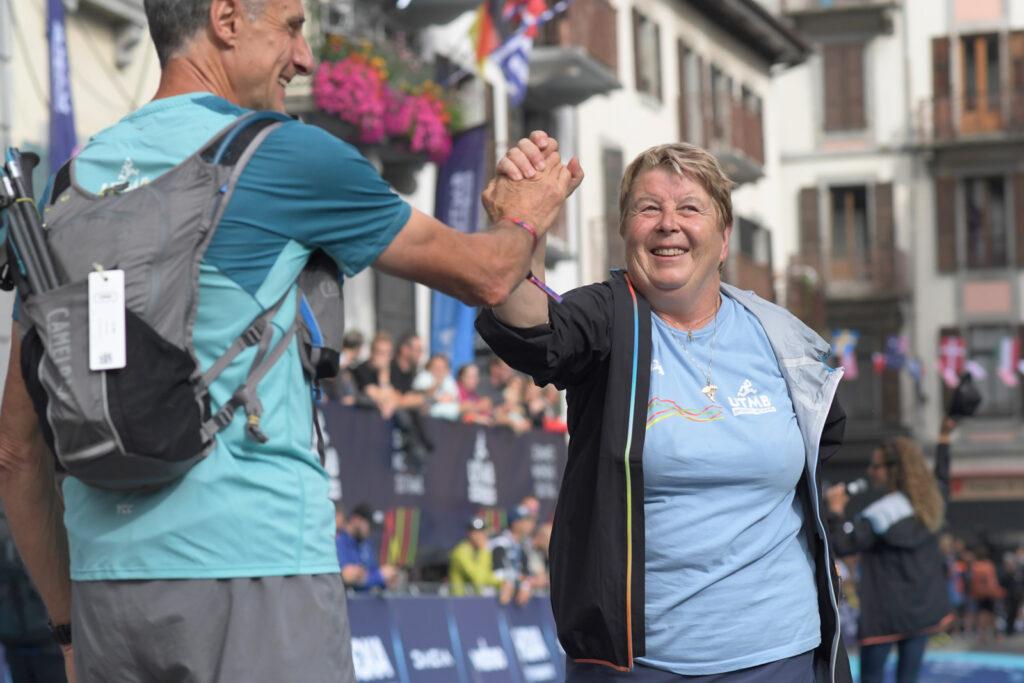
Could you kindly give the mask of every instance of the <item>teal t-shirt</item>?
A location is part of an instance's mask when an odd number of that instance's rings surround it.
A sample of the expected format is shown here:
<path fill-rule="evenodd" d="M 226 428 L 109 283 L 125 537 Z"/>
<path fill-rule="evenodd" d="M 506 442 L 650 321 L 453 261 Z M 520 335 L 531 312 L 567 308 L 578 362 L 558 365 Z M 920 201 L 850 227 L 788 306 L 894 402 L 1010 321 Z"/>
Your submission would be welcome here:
<path fill-rule="evenodd" d="M 114 492 L 90 487 L 71 477 L 63 483 L 73 580 L 213 578 L 331 573 L 339 571 L 334 542 L 334 508 L 328 497 L 328 478 L 313 447 L 311 393 L 294 343 L 257 387 L 264 408 L 261 428 L 270 439 L 262 445 L 245 435 L 243 410 L 217 438 L 213 452 L 176 483 L 152 492 Z M 407 222 L 412 208 L 398 197 L 354 148 L 316 127 L 290 121 L 270 134 L 244 170 L 201 265 L 200 292 L 194 343 L 202 369 L 207 369 L 260 312 L 271 306 L 291 287 L 313 249 L 323 248 L 350 277 L 372 263 Z M 206 92 L 153 101 L 92 138 L 74 162 L 75 181 L 93 193 L 125 181 L 132 189 L 149 182 L 185 160 L 246 110 Z M 252 347 L 238 357 L 211 387 L 212 409 L 216 412 L 243 379 L 257 350 Z M 275 344 L 294 316 L 294 298 L 290 296 L 275 320 Z"/>
<path fill-rule="evenodd" d="M 717 320 L 688 337 L 652 314 L 652 358 L 650 395 L 644 454 L 646 656 L 637 660 L 646 665 L 685 675 L 704 675 L 734 671 L 794 656 L 815 648 L 821 639 L 813 560 L 804 540 L 802 507 L 795 491 L 805 466 L 805 450 L 788 391 L 768 339 L 757 318 L 724 294 Z M 718 388 L 714 404 L 702 393 L 710 360 L 712 381 Z"/>

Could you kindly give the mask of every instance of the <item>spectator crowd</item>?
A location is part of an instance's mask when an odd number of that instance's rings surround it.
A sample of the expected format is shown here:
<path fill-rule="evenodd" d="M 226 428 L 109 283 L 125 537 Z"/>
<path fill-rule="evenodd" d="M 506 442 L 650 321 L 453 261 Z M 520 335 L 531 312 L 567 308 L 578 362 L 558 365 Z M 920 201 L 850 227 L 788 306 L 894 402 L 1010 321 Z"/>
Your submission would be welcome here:
<path fill-rule="evenodd" d="M 417 335 L 409 333 L 394 339 L 388 332 L 378 332 L 369 343 L 368 354 L 364 357 L 365 337 L 360 331 L 350 331 L 345 335 L 341 360 L 342 371 L 338 378 L 323 383 L 324 400 L 361 408 L 377 410 L 384 419 L 395 419 L 396 425 L 412 434 L 412 449 L 432 450 L 420 421 L 424 416 L 444 420 L 508 428 L 518 434 L 537 428 L 555 432 L 566 432 L 560 393 L 554 386 L 539 387 L 495 356 L 488 356 L 480 365 L 469 363 L 453 369 L 447 355 L 436 353 L 424 361 L 424 343 Z"/>

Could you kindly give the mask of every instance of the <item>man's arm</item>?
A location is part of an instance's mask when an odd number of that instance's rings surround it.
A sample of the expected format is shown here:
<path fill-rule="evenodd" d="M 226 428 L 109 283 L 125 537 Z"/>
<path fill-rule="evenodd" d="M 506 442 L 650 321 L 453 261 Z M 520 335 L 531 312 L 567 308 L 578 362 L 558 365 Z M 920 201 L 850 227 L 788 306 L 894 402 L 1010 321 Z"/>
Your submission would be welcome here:
<path fill-rule="evenodd" d="M 63 505 L 56 487 L 52 455 L 42 436 L 35 411 L 21 376 L 21 334 L 18 325 L 13 323 L 11 335 L 11 349 L 0 417 L 0 493 L 10 528 L 20 555 L 55 624 L 70 624 L 71 589 L 67 537 L 63 521 Z"/>
<path fill-rule="evenodd" d="M 374 264 L 379 270 L 416 281 L 449 294 L 471 305 L 498 306 L 523 282 L 529 270 L 534 244 L 532 235 L 513 221 L 524 220 L 542 237 L 554 222 L 563 203 L 582 179 L 561 163 L 556 152 L 547 158 L 545 168 L 527 179 L 515 182 L 503 177 L 490 184 L 484 194 L 485 207 L 494 224 L 488 231 L 467 234 L 451 229 L 439 221 L 414 209 L 408 221 Z"/>

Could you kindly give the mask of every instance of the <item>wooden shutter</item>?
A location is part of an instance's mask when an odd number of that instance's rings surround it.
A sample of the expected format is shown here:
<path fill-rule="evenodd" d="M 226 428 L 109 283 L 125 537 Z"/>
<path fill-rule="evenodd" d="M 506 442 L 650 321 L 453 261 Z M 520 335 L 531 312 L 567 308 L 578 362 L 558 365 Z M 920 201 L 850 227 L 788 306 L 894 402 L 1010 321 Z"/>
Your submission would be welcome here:
<path fill-rule="evenodd" d="M 702 128 L 700 145 L 705 148 L 709 147 L 713 132 L 713 127 L 711 101 L 712 94 L 709 91 L 709 74 L 707 66 L 702 58 L 698 57 L 697 66 L 698 64 L 700 110 L 702 117 Z"/>
<path fill-rule="evenodd" d="M 845 70 L 843 82 L 845 87 L 845 125 L 847 130 L 863 130 L 866 126 L 865 100 L 864 95 L 865 84 L 864 79 L 864 43 L 850 43 L 845 46 Z"/>
<path fill-rule="evenodd" d="M 815 269 L 818 273 L 820 279 L 823 274 L 821 270 L 819 211 L 819 196 L 818 189 L 814 187 L 800 189 L 798 211 L 799 217 L 800 255 L 803 263 Z"/>
<path fill-rule="evenodd" d="M 689 141 L 690 136 L 689 117 L 689 102 L 687 86 L 687 65 L 689 50 L 682 40 L 677 40 L 677 83 L 678 91 L 677 106 L 678 140 L 683 141 Z"/>
<path fill-rule="evenodd" d="M 951 273 L 957 269 L 956 238 L 956 179 L 950 176 L 941 176 L 935 178 L 936 208 L 936 230 L 937 270 L 941 273 Z"/>
<path fill-rule="evenodd" d="M 873 279 L 876 287 L 882 291 L 893 291 L 898 284 L 896 276 L 897 257 L 894 224 L 893 191 L 893 183 L 880 183 L 875 186 L 874 199 L 875 197 L 874 244 L 872 263 Z"/>
<path fill-rule="evenodd" d="M 602 149 L 602 175 L 604 202 L 604 219 L 606 250 L 606 269 L 625 267 L 624 246 L 623 241 L 619 233 L 619 205 L 618 201 L 624 162 L 623 151 L 618 148 L 607 147 Z"/>
<path fill-rule="evenodd" d="M 953 133 L 950 58 L 950 39 L 946 37 L 938 37 L 932 39 L 933 93 L 933 131 L 935 138 L 944 139 L 951 137 Z"/>
<path fill-rule="evenodd" d="M 1010 31 L 1009 38 L 1010 78 L 1010 92 L 1011 112 L 1010 116 L 1011 126 L 1019 130 L 1024 126 L 1024 31 Z"/>
<path fill-rule="evenodd" d="M 824 46 L 822 53 L 823 63 L 824 93 L 824 131 L 830 131 L 842 130 L 843 118 L 843 108 L 841 83 L 842 79 L 842 45 L 830 44 Z"/>
<path fill-rule="evenodd" d="M 654 54 L 655 56 L 653 77 L 655 82 L 654 83 L 653 93 L 660 102 L 663 98 L 661 53 L 660 44 L 660 27 L 656 24 L 653 25 L 654 33 L 654 41 L 655 45 Z"/>
<path fill-rule="evenodd" d="M 641 34 L 640 35 L 641 21 L 641 15 L 635 7 L 632 10 L 632 27 L 633 47 L 634 69 L 634 84 L 637 91 L 645 92 L 649 91 L 649 85 L 644 77 L 642 65 Z"/>
<path fill-rule="evenodd" d="M 1016 230 L 1016 264 L 1017 268 L 1024 268 L 1024 174 L 1018 173 L 1012 177 L 1012 188 Z"/>

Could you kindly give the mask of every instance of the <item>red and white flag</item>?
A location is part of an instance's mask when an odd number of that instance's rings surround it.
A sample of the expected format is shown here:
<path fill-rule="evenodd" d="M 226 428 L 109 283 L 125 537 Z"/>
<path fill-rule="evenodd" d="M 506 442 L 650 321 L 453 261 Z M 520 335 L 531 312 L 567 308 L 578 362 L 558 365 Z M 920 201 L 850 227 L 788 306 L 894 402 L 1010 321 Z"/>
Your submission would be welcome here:
<path fill-rule="evenodd" d="M 1019 382 L 1017 375 L 1017 371 L 1020 364 L 1020 339 L 1016 336 L 1008 336 L 1001 339 L 1000 350 L 1000 359 L 997 373 L 1002 382 L 1008 387 L 1014 387 L 1018 386 Z"/>
<path fill-rule="evenodd" d="M 961 336 L 943 336 L 940 341 L 940 347 L 939 370 L 944 382 L 950 389 L 954 389 L 959 383 L 959 378 L 965 367 L 966 353 L 966 342 Z"/>

